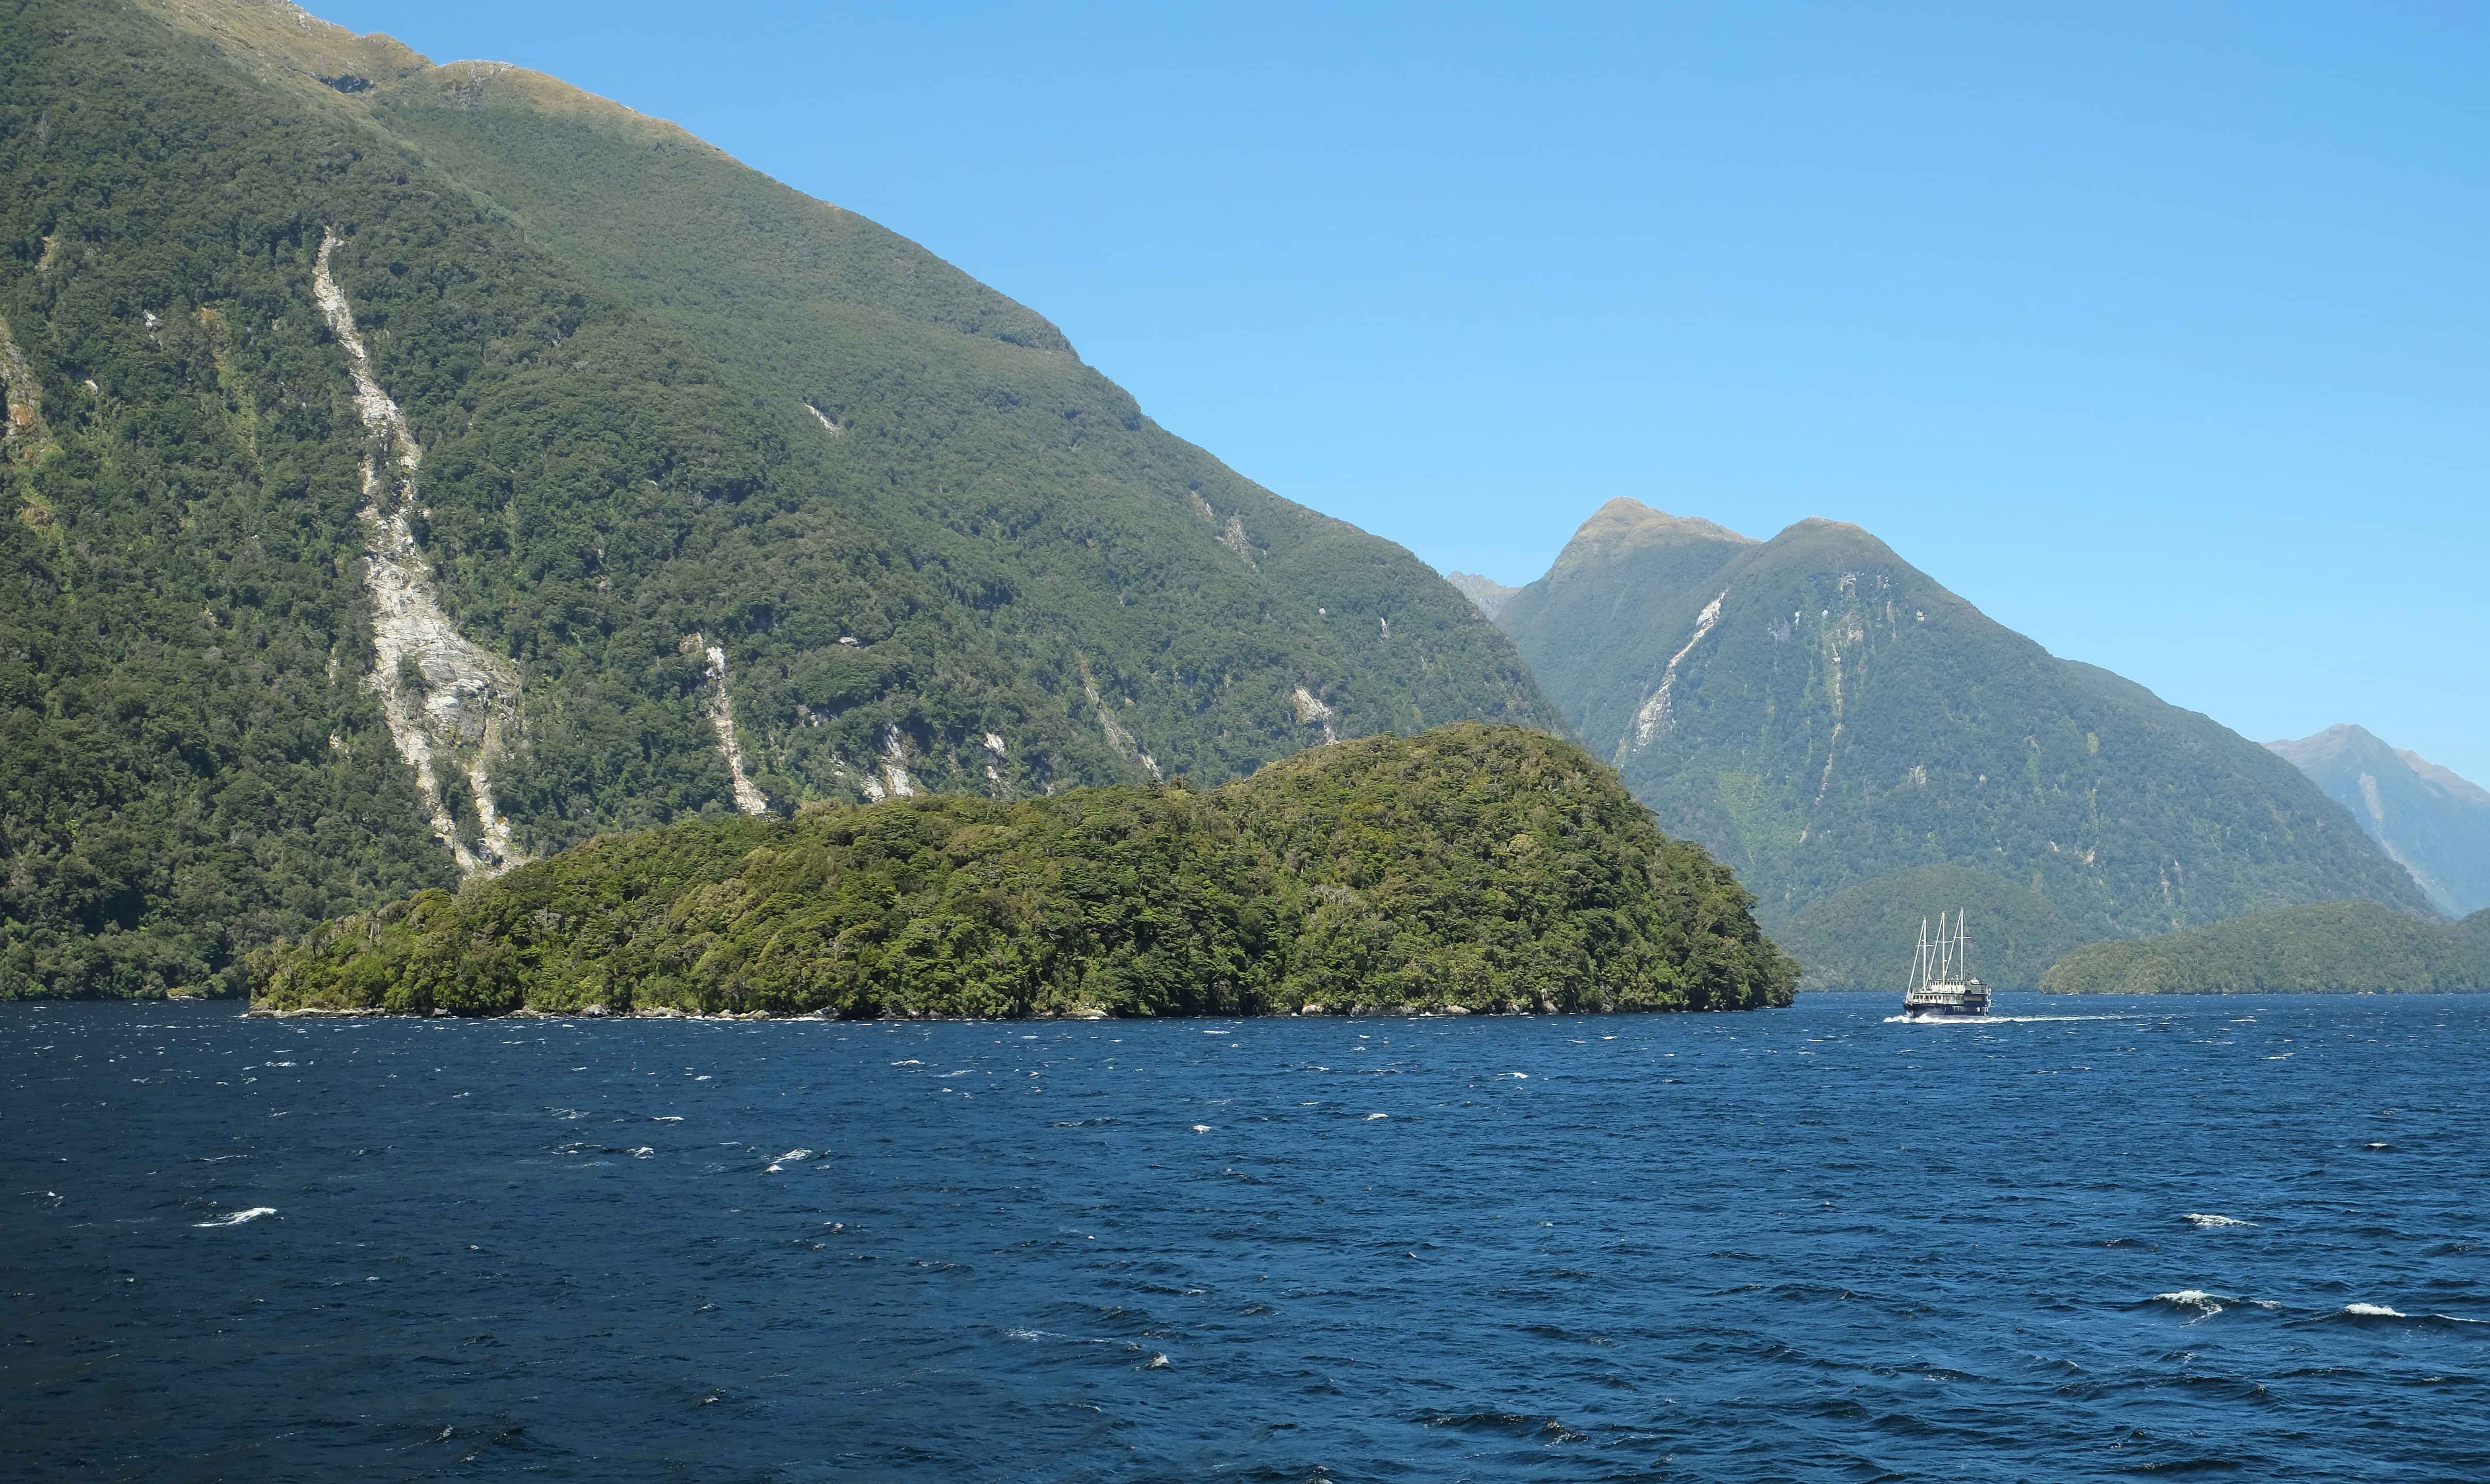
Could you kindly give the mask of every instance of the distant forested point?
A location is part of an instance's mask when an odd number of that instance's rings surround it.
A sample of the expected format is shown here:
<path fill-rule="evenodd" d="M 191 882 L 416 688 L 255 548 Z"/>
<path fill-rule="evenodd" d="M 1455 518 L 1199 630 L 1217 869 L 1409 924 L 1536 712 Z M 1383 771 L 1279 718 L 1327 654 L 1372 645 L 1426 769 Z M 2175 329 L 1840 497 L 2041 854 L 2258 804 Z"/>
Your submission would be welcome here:
<path fill-rule="evenodd" d="M 1315 748 L 1209 792 L 1170 784 L 1094 787 L 1011 802 L 952 794 L 809 807 L 794 820 L 728 817 L 601 838 L 455 893 L 438 890 L 334 921 L 253 959 L 254 1009 L 478 1015 L 512 1013 L 717 1013 L 873 1018 L 1739 1009 L 1789 1004 L 1799 970 L 1753 923 L 1747 892 L 1697 846 L 1664 836 L 1610 771 L 1571 744 L 1523 728 L 1466 723 Z"/>
<path fill-rule="evenodd" d="M 2044 992 L 2118 994 L 2413 993 L 2490 991 L 2490 909 L 2452 923 L 2433 921 L 2368 901 L 2345 900 L 2277 909 L 2147 939 L 2095 943 L 2059 958 L 2041 977 Z"/>
<path fill-rule="evenodd" d="M 1899 994 L 1907 981 L 1920 930 L 1941 912 L 1967 916 L 1972 971 L 1995 990 L 2030 990 L 2050 963 L 2084 938 L 2047 898 L 1983 871 L 1937 863 L 1868 879 L 1809 905 L 1774 932 L 1775 939 L 1804 964 L 1804 990 L 1877 990 Z"/>

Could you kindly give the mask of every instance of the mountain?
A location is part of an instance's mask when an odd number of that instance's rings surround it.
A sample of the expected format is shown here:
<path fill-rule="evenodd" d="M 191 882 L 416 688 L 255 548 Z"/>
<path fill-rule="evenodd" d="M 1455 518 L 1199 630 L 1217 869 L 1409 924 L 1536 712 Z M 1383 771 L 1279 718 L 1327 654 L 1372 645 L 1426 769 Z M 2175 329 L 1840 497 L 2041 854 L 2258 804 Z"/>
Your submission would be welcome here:
<path fill-rule="evenodd" d="M 1912 871 L 1938 865 L 1967 869 L 2023 895 L 1995 908 L 2026 944 L 2013 973 L 2028 974 L 2064 944 L 2157 932 L 2284 904 L 2356 896 L 2426 912 L 2422 895 L 2306 778 L 2266 750 L 2102 669 L 2060 659 L 1990 620 L 1856 526 L 1810 518 L 1764 541 L 1618 500 L 1588 520 L 1548 573 L 1514 597 L 1500 616 L 1549 695 L 1595 753 L 1612 759 L 1665 829 L 1703 842 L 1738 870 L 1768 928 L 1821 946 L 1836 940 L 1825 924 L 1885 923 L 1884 937 L 1954 901 Z M 1911 942 L 1853 939 L 1838 966 L 1810 960 L 1814 983 L 1885 979 L 1906 963 Z"/>
<path fill-rule="evenodd" d="M 1694 846 L 1664 838 L 1609 771 L 1570 744 L 1529 730 L 1470 723 L 1313 749 L 1213 791 L 1107 787 L 1011 802 L 956 795 L 808 806 L 795 821 L 721 819 L 602 838 L 458 893 L 437 891 L 344 919 L 259 956 L 254 1009 L 419 1013 L 756 1013 L 879 1017 L 1736 1009 L 1789 1003 L 1798 970 L 1756 927 L 1734 879 Z"/>
<path fill-rule="evenodd" d="M 242 953 L 341 913 L 499 871 L 605 830 L 946 789 L 1008 799 L 1183 774 L 1212 785 L 1317 742 L 1470 717 L 1545 724 L 1554 719 L 1506 638 L 1407 551 L 1266 492 L 1152 422 L 1042 317 L 877 224 L 769 181 L 680 131 L 538 74 L 491 63 L 432 64 L 386 37 L 358 37 L 269 0 L 25 0 L 0 32 L 0 381 L 7 383 L 0 523 L 0 995 L 239 990 Z"/>
<path fill-rule="evenodd" d="M 1972 923 L 1970 949 L 1973 972 L 1991 987 L 2006 990 L 2034 990 L 2052 962 L 2092 936 L 2078 929 L 2054 904 L 2029 887 L 1979 869 L 1954 864 L 1926 864 L 1862 881 L 1799 908 L 1775 929 L 1775 941 L 1803 963 L 1810 987 L 1902 991 L 1923 923 L 1932 924 L 1938 912 L 1968 913 Z"/>
<path fill-rule="evenodd" d="M 1547 573 L 1505 602 L 1496 620 L 1522 647 L 1546 693 L 1580 735 L 1606 755 L 1624 724 L 1615 703 L 1637 704 L 1629 696 L 1647 655 L 1683 626 L 1675 600 L 1704 581 L 1725 562 L 1757 542 L 1707 520 L 1667 515 L 1626 498 L 1610 500 L 1584 521 Z"/>
<path fill-rule="evenodd" d="M 2164 994 L 2188 993 L 2439 993 L 2490 991 L 2490 910 L 2452 923 L 2423 919 L 2369 901 L 2348 900 L 2277 909 L 2140 940 L 2095 943 L 2075 950 L 2048 968 L 2040 987 L 2052 993 Z"/>
<path fill-rule="evenodd" d="M 1483 615 L 1491 620 L 1496 618 L 1505 604 L 1520 589 L 1505 585 L 1482 575 L 1456 570 L 1444 574 L 1445 580 L 1467 597 Z"/>
<path fill-rule="evenodd" d="M 2408 871 L 2438 911 L 2460 917 L 2490 906 L 2490 793 L 2407 750 L 2395 749 L 2360 726 L 2338 724 L 2308 738 L 2267 743 L 2348 810 L 2383 851 Z"/>

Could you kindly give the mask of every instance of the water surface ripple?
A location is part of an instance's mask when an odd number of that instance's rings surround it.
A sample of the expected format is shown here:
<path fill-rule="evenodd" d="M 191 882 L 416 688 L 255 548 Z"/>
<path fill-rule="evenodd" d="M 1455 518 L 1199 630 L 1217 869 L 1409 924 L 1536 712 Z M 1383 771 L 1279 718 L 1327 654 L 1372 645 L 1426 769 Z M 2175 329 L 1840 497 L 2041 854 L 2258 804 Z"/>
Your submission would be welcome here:
<path fill-rule="evenodd" d="M 2208 1471 L 2238 1479 L 2490 1479 L 2490 1319 L 2483 1082 L 2490 998 L 2060 1001 L 2009 997 L 1995 1025 L 1895 1025 L 1883 998 L 1822 996 L 1752 1015 L 1061 1024 L 240 1020 L 225 1006 L 0 1005 L 10 1468 L 43 1478 L 758 1480 L 2073 1480 Z"/>

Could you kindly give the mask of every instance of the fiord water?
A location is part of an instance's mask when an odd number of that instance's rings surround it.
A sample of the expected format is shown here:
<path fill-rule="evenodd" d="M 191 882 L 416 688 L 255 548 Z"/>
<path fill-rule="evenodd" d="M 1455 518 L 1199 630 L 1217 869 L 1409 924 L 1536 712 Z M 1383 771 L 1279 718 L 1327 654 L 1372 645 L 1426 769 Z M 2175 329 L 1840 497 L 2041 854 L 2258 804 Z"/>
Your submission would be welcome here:
<path fill-rule="evenodd" d="M 2076 1480 L 2207 1470 L 2241 1479 L 2490 1479 L 2490 997 L 2005 1001 L 1992 1023 L 1894 1024 L 1886 998 L 1832 996 L 1738 1016 L 1062 1024 L 240 1020 L 229 1006 L 0 1006 L 8 1211 L 6 1468 L 60 1478 L 751 1480 Z"/>

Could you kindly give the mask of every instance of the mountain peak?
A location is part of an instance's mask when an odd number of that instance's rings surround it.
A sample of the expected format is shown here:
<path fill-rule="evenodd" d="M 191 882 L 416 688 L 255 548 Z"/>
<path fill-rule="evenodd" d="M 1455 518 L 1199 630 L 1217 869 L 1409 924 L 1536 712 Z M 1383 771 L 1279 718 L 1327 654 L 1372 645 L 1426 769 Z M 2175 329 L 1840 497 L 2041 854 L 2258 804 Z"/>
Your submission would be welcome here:
<path fill-rule="evenodd" d="M 1606 503 L 1579 526 L 1543 580 L 1558 579 L 1580 569 L 1609 565 L 1648 553 L 1707 545 L 1749 546 L 1759 544 L 1752 538 L 1705 518 L 1672 515 L 1627 497 L 1617 497 Z"/>
<path fill-rule="evenodd" d="M 2306 771 L 2313 763 L 2357 753 L 2388 754 L 2393 751 L 2383 741 L 2358 724 L 2336 723 L 2305 738 L 2269 742 L 2267 747 Z"/>
<path fill-rule="evenodd" d="M 1902 564 L 1902 559 L 1875 534 L 1854 523 L 1810 516 L 1790 524 L 1761 545 L 1768 551 L 1796 549 L 1836 550 L 1857 554 L 1849 559 Z"/>
<path fill-rule="evenodd" d="M 2303 739 L 2270 742 L 2267 747 L 2292 764 L 2348 811 L 2385 854 L 2406 869 L 2438 910 L 2458 917 L 2490 904 L 2490 792 L 2409 750 L 2397 748 L 2357 724 L 2339 723 Z"/>
<path fill-rule="evenodd" d="M 1481 614 L 1491 620 L 1494 620 L 1520 588 L 1500 583 L 1487 576 L 1459 570 L 1445 572 L 1445 580 L 1468 597 Z"/>
<path fill-rule="evenodd" d="M 1761 542 L 1615 501 L 1593 516 L 1548 575 L 1515 597 L 1500 616 L 1548 693 L 1596 753 L 1607 754 L 1666 829 L 1702 842 L 1740 871 L 1768 925 L 1786 923 L 1819 901 L 1840 921 L 1899 919 L 1925 883 L 1885 879 L 1911 868 L 1941 865 L 1988 874 L 2026 895 L 1986 901 L 1986 917 L 2061 917 L 2076 937 L 2130 934 L 2294 901 L 2360 895 L 2418 909 L 2416 885 L 2280 757 L 2107 673 L 2060 659 L 1981 613 L 1857 524 L 1810 516 Z"/>

